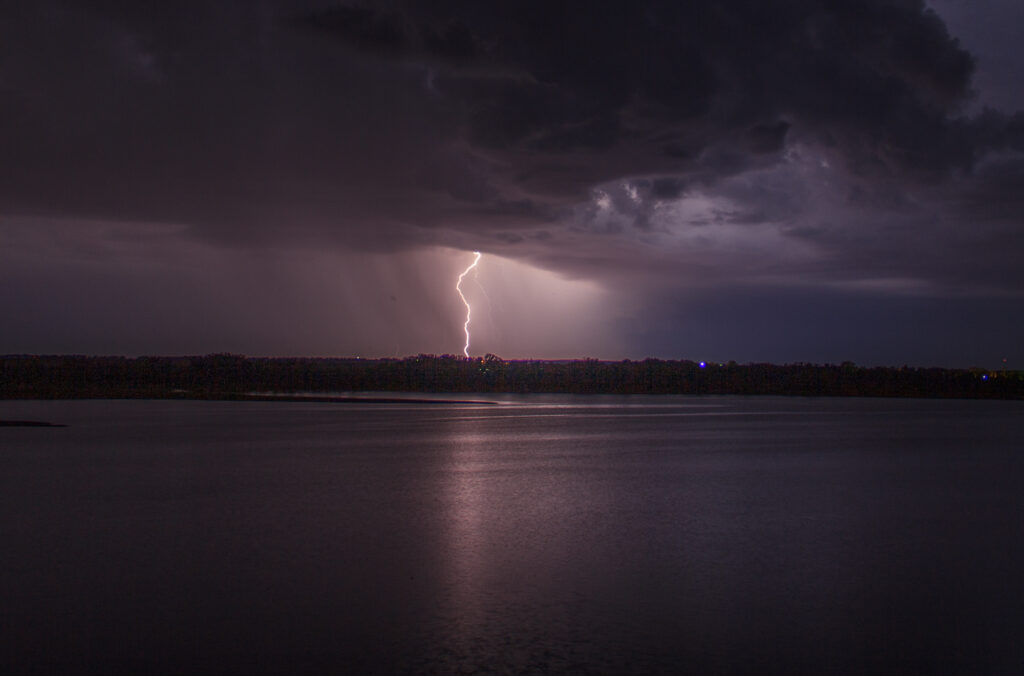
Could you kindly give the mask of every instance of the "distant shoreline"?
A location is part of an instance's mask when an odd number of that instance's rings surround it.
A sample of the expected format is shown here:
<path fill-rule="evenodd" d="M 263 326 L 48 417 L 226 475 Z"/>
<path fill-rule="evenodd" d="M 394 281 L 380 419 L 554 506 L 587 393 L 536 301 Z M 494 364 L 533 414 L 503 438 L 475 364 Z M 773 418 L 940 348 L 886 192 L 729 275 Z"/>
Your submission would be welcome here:
<path fill-rule="evenodd" d="M 18 420 L 0 420 L 0 427 L 66 427 L 66 425 L 53 423 L 42 421 Z"/>
<path fill-rule="evenodd" d="M 205 397 L 182 397 L 206 400 L 241 401 L 252 401 L 336 403 L 404 404 L 486 405 L 497 405 L 494 401 L 451 399 L 445 399 L 390 397 L 372 397 L 337 395 L 263 394 L 234 394 Z"/>
<path fill-rule="evenodd" d="M 41 401 L 74 400 L 147 400 L 164 401 L 168 400 L 197 401 L 322 403 L 392 404 L 497 405 L 496 401 L 465 399 L 410 397 L 396 397 L 301 394 L 286 393 L 278 394 L 194 393 L 173 392 L 168 393 L 113 394 L 107 395 L 98 394 L 61 396 L 42 395 L 32 396 L 0 396 L 0 401 L 23 400 Z M 36 421 L 8 421 L 0 420 L 0 426 L 64 426 Z"/>
<path fill-rule="evenodd" d="M 162 357 L 95 357 L 76 355 L 0 355 L 0 399 L 173 399 L 404 404 L 482 404 L 486 402 L 461 397 L 485 397 L 498 394 L 745 395 L 985 399 L 1024 400 L 1024 370 L 972 368 L 862 367 L 847 361 L 839 364 L 775 364 L 646 359 L 639 361 L 561 360 L 504 360 L 492 354 L 479 359 L 452 355 L 422 355 L 397 359 L 321 358 L 264 358 L 225 354 L 198 356 Z"/>
<path fill-rule="evenodd" d="M 33 400 L 149 400 L 164 401 L 168 400 L 199 401 L 267 402 L 357 404 L 470 405 L 497 405 L 497 402 L 478 400 L 387 397 L 337 396 L 285 394 L 226 394 L 192 395 L 188 393 L 171 393 L 166 396 L 98 396 L 76 397 L 20 397 L 16 399 Z M 0 420 L 0 427 L 64 428 L 68 425 L 43 421 L 27 420 Z M 0 401 L 14 399 L 7 397 L 0 397 Z"/>

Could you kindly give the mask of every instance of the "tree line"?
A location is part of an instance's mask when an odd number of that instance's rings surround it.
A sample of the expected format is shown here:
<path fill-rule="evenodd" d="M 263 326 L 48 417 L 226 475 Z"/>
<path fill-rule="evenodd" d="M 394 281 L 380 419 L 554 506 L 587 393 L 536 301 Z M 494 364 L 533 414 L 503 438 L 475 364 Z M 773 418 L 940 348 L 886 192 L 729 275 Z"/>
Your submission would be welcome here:
<path fill-rule="evenodd" d="M 859 367 L 852 363 L 830 364 L 709 363 L 680 360 L 603 361 L 592 359 L 558 361 L 502 359 L 494 355 L 469 359 L 454 355 L 421 355 L 397 359 L 320 358 L 253 358 L 230 354 L 168 357 L 125 357 L 0 355 L 0 398 L 159 398 L 176 397 L 213 398 L 252 392 L 353 392 L 362 391 L 483 393 L 730 394 L 820 396 L 868 396 L 1024 399 L 1024 371 L 895 367 Z"/>

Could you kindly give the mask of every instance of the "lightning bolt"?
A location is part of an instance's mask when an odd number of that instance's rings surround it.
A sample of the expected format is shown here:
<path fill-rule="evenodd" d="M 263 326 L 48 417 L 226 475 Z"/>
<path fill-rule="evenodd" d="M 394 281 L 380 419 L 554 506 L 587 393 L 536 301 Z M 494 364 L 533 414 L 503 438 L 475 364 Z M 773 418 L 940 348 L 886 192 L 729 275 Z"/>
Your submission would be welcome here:
<path fill-rule="evenodd" d="M 470 342 L 470 338 L 469 327 L 471 319 L 471 307 L 461 289 L 461 284 L 465 276 L 476 267 L 479 262 L 482 255 L 480 252 L 473 252 L 475 257 L 473 262 L 459 275 L 456 286 L 456 290 L 460 297 L 466 308 L 466 319 L 464 325 L 464 330 L 466 339 L 463 352 L 466 358 L 469 358 L 468 350 Z"/>

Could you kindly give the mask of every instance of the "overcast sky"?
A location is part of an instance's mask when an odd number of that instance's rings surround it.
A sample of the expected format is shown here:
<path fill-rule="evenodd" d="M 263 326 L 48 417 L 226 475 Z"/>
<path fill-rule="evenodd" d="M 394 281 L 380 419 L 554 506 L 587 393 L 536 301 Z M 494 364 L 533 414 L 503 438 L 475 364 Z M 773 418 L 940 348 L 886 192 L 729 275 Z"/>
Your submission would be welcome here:
<path fill-rule="evenodd" d="M 594 357 L 959 366 L 1024 366 L 1024 113 L 1024 5 L 1017 0 L 779 0 L 582 2 L 437 0 L 432 2 L 208 1 L 42 1 L 0 4 L 0 345 L 0 353 L 335 355 L 389 356 L 462 352 L 464 308 L 453 285 L 478 250 L 484 257 L 462 287 L 473 307 L 471 354 L 516 358 Z"/>

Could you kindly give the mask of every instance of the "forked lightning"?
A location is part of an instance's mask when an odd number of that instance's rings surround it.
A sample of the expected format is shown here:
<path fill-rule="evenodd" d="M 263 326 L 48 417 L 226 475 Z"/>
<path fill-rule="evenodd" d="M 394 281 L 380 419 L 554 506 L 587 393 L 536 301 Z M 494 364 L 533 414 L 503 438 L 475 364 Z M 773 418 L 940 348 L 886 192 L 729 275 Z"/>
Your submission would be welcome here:
<path fill-rule="evenodd" d="M 466 308 L 466 319 L 464 325 L 465 339 L 464 354 L 468 359 L 469 355 L 468 349 L 470 344 L 470 336 L 469 327 L 471 319 L 471 307 L 461 289 L 461 284 L 465 276 L 476 267 L 479 262 L 482 255 L 481 252 L 473 252 L 475 257 L 473 262 L 459 275 L 456 286 L 456 290 L 460 297 Z"/>

